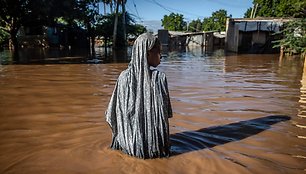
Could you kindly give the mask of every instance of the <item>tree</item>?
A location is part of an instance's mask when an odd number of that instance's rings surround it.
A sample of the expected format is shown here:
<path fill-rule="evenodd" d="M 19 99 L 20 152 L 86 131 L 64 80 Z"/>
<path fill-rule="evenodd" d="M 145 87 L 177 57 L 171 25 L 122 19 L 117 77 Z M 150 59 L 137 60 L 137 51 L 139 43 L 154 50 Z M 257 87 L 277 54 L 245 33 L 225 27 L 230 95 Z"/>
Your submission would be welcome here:
<path fill-rule="evenodd" d="M 116 4 L 115 13 L 115 18 L 114 23 L 113 27 L 114 25 L 113 36 L 113 47 L 114 49 L 117 45 L 117 34 L 118 22 L 119 8 L 119 3 L 117 0 Z"/>
<path fill-rule="evenodd" d="M 54 0 L 0 0 L 0 24 L 1 30 L 6 32 L 10 35 L 10 39 L 12 43 L 15 50 L 18 50 L 18 45 L 17 34 L 19 30 L 22 25 L 29 26 L 38 26 L 47 25 L 54 22 L 57 17 L 63 16 L 67 17 L 77 14 L 72 12 L 75 11 L 75 0 L 60 0 L 62 1 Z M 69 18 L 72 19 L 72 17 Z"/>
<path fill-rule="evenodd" d="M 9 34 L 0 28 L 0 51 L 1 49 L 1 48 L 5 41 L 6 42 L 9 38 Z"/>
<path fill-rule="evenodd" d="M 252 10 L 251 6 L 250 8 L 248 8 L 246 12 L 244 14 L 244 18 L 250 18 L 251 16 Z"/>
<path fill-rule="evenodd" d="M 98 1 L 99 0 L 84 0 L 82 1 L 78 1 L 79 13 L 79 17 L 78 15 L 79 20 L 86 29 L 91 42 L 91 50 L 92 56 L 95 56 L 95 47 L 96 27 L 99 22 L 100 19 L 101 21 L 101 17 L 99 14 L 97 5 Z"/>
<path fill-rule="evenodd" d="M 143 33 L 147 32 L 147 29 L 143 26 L 139 24 L 131 24 L 127 26 L 127 31 L 129 34 L 130 35 L 136 37 Z"/>
<path fill-rule="evenodd" d="M 9 33 L 9 35 L 15 50 L 18 49 L 17 33 L 21 26 L 39 27 L 46 26 L 55 26 L 60 21 L 65 24 L 67 28 L 77 28 L 81 27 L 87 30 L 87 36 L 91 38 L 91 44 L 92 52 L 94 55 L 95 39 L 98 35 L 97 28 L 101 20 L 105 20 L 102 15 L 99 14 L 98 3 L 101 2 L 109 3 L 112 9 L 113 0 L 39 0 L 0 0 L 0 29 L 1 43 Z M 111 31 L 113 31 L 114 27 L 118 25 L 120 38 L 125 38 L 128 28 L 125 27 L 130 19 L 124 19 L 130 15 L 120 15 L 118 9 L 118 16 L 123 19 L 117 19 L 117 25 L 112 22 L 112 27 Z M 122 4 L 122 10 L 125 14 L 125 6 L 126 0 L 117 0 L 118 8 L 119 9 L 119 5 Z M 124 39 L 121 43 L 126 43 Z M 115 20 L 115 18 L 111 18 L 111 20 Z"/>
<path fill-rule="evenodd" d="M 258 7 L 256 11 L 256 16 L 267 17 L 288 17 L 305 18 L 306 16 L 306 1 L 302 0 L 253 0 L 253 4 L 258 4 Z M 251 9 L 248 9 L 247 13 Z"/>
<path fill-rule="evenodd" d="M 290 55 L 295 54 L 300 54 L 305 56 L 306 52 L 306 19 L 304 18 L 300 19 L 296 19 L 289 22 L 285 24 L 285 29 L 280 32 L 275 34 L 280 34 L 284 37 L 283 38 L 275 42 L 277 44 L 273 47 L 282 47 L 284 52 L 290 54 Z"/>
<path fill-rule="evenodd" d="M 207 17 L 203 19 L 203 25 L 201 26 L 203 26 L 202 30 L 205 31 L 210 31 L 215 30 L 215 27 L 213 19 L 211 17 Z"/>
<path fill-rule="evenodd" d="M 188 31 L 195 32 L 202 31 L 202 23 L 200 19 L 196 19 L 198 20 L 193 20 L 189 23 L 188 30 Z"/>
<path fill-rule="evenodd" d="M 122 18 L 123 32 L 124 42 L 124 46 L 126 43 L 126 9 L 125 8 L 126 0 L 122 0 Z"/>
<path fill-rule="evenodd" d="M 112 0 L 102 0 L 104 8 L 104 17 L 106 14 L 106 5 L 109 4 L 110 5 L 111 4 Z M 111 11 L 113 10 L 111 8 L 113 7 L 110 6 Z"/>
<path fill-rule="evenodd" d="M 60 0 L 62 1 L 54 0 L 48 0 L 49 4 L 47 6 L 46 15 L 49 16 L 50 16 L 49 25 L 51 25 L 57 23 L 58 19 L 61 19 L 65 21 L 69 26 L 73 26 L 83 18 L 80 16 L 85 14 L 81 11 L 82 9 L 80 6 L 79 1 L 75 0 Z"/>
<path fill-rule="evenodd" d="M 101 21 L 97 26 L 97 35 L 105 37 L 104 38 L 104 43 L 107 43 L 109 39 L 111 39 L 113 35 L 113 28 L 115 20 L 115 14 L 108 14 L 110 15 L 103 16 Z M 146 32 L 146 28 L 144 26 L 137 24 L 133 24 L 135 23 L 133 19 L 129 13 L 126 13 L 126 22 L 127 34 L 135 36 L 137 36 L 145 32 Z M 119 46 L 120 47 L 125 45 L 125 40 L 123 30 L 123 25 L 122 21 L 123 17 L 121 16 L 124 14 L 120 13 L 118 15 L 118 23 L 117 42 L 117 46 Z"/>
<path fill-rule="evenodd" d="M 226 25 L 226 20 L 232 16 L 230 14 L 228 17 L 227 12 L 227 11 L 223 9 L 220 9 L 220 10 L 213 12 L 211 17 L 205 18 L 203 20 L 203 25 L 202 23 L 203 28 L 201 28 L 205 31 L 213 31 L 211 30 L 225 31 Z"/>
<path fill-rule="evenodd" d="M 113 34 L 113 48 L 115 48 L 119 46 L 121 44 L 118 44 L 117 39 L 118 25 L 119 9 L 120 4 L 122 8 L 122 13 L 124 14 L 126 13 L 125 8 L 126 0 L 118 0 L 116 1 L 115 16 L 115 20 Z M 126 15 L 121 15 L 122 18 L 121 23 L 122 21 L 123 38 L 126 38 Z M 123 40 L 123 45 L 127 44 L 126 43 L 126 39 Z"/>
<path fill-rule="evenodd" d="M 0 7 L 1 5 L 0 11 L 0 15 L 1 29 L 9 34 L 14 48 L 16 50 L 18 50 L 18 48 L 17 33 L 22 24 L 22 22 L 27 14 L 30 12 L 27 8 L 27 7 L 29 3 L 28 1 L 20 0 L 0 0 Z"/>
<path fill-rule="evenodd" d="M 186 31 L 187 27 L 187 24 L 185 20 L 184 22 L 184 18 L 182 14 L 178 14 L 172 13 L 168 16 L 169 15 L 164 15 L 163 19 L 161 20 L 162 22 L 162 26 L 166 29 L 172 31 Z"/>
<path fill-rule="evenodd" d="M 201 31 L 202 29 L 202 24 L 200 20 L 197 20 L 196 27 L 196 31 Z"/>

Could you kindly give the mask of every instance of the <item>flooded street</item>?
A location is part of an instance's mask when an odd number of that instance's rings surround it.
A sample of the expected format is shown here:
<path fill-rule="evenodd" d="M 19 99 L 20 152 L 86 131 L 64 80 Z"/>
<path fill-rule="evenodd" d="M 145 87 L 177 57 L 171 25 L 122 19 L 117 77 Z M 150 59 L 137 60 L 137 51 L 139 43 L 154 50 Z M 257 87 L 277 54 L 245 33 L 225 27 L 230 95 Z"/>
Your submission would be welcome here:
<path fill-rule="evenodd" d="M 171 148 L 172 156 L 169 158 L 146 160 L 137 159 L 109 149 L 111 141 L 111 131 L 105 120 L 104 114 L 117 79 L 121 71 L 127 67 L 128 63 L 90 64 L 36 64 L 0 65 L 0 113 L 1 117 L 0 128 L 0 173 L 106 173 L 144 173 L 148 174 L 165 173 L 173 174 L 200 173 L 231 173 L 244 174 L 253 173 L 260 174 L 264 173 L 275 174 L 300 174 L 306 172 L 306 69 L 303 71 L 303 60 L 291 58 L 279 59 L 278 55 L 231 55 L 225 56 L 220 50 L 208 56 L 198 49 L 182 52 L 169 52 L 168 56 L 163 59 L 158 69 L 166 73 L 174 115 L 170 120 Z"/>

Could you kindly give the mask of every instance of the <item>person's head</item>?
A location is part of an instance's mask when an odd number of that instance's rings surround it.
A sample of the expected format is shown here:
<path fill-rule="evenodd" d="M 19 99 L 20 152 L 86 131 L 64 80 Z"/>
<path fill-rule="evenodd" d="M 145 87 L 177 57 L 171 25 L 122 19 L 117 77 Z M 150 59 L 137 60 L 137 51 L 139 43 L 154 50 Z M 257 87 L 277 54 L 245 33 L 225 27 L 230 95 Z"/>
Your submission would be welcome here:
<path fill-rule="evenodd" d="M 160 42 L 158 38 L 155 38 L 155 41 L 153 46 L 149 51 L 148 49 L 147 57 L 147 61 L 149 66 L 157 67 L 160 63 L 161 55 L 160 56 L 161 47 Z"/>
<path fill-rule="evenodd" d="M 132 51 L 132 55 L 129 67 L 133 67 L 137 73 L 142 73 L 143 70 L 148 69 L 150 65 L 151 66 L 155 67 L 159 65 L 160 61 L 160 42 L 157 37 L 156 37 L 150 33 L 144 33 L 139 36 L 138 36 L 133 45 Z"/>

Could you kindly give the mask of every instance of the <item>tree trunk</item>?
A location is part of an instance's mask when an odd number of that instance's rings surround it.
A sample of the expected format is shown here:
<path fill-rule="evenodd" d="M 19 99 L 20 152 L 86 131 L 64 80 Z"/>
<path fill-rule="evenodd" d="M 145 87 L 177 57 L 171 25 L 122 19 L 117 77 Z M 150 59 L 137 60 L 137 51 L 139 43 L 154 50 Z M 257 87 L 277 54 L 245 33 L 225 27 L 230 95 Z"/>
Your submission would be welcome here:
<path fill-rule="evenodd" d="M 126 0 L 122 0 L 122 14 L 123 20 L 122 18 L 123 26 L 123 32 L 124 42 L 124 46 L 126 46 L 126 15 L 125 6 Z"/>
<path fill-rule="evenodd" d="M 104 46 L 105 58 L 107 58 L 107 37 L 104 37 Z"/>
<path fill-rule="evenodd" d="M 117 44 L 116 42 L 117 38 L 117 34 L 118 20 L 118 16 L 119 6 L 119 2 L 117 2 L 116 5 L 115 20 L 114 24 L 113 37 L 113 48 L 116 48 Z"/>
<path fill-rule="evenodd" d="M 18 49 L 19 51 L 19 46 L 17 36 L 17 32 L 15 31 L 11 31 L 10 34 L 11 38 L 11 42 L 13 46 L 13 59 L 15 62 L 19 62 L 19 53 Z"/>
<path fill-rule="evenodd" d="M 91 56 L 94 57 L 95 55 L 95 35 L 92 29 L 92 28 L 89 23 L 87 25 L 88 35 L 90 42 L 89 44 L 91 49 L 90 50 Z"/>
<path fill-rule="evenodd" d="M 113 2 L 114 1 L 110 0 L 110 9 L 111 15 L 113 12 Z"/>
<path fill-rule="evenodd" d="M 91 47 L 92 57 L 95 57 L 95 37 L 93 33 L 91 33 Z"/>
<path fill-rule="evenodd" d="M 106 2 L 104 0 L 103 5 L 104 3 L 104 15 L 106 15 Z"/>
<path fill-rule="evenodd" d="M 17 34 L 18 30 L 14 29 L 13 28 L 10 32 L 11 40 L 13 45 L 13 49 L 14 51 L 18 51 L 19 47 L 17 36 Z"/>

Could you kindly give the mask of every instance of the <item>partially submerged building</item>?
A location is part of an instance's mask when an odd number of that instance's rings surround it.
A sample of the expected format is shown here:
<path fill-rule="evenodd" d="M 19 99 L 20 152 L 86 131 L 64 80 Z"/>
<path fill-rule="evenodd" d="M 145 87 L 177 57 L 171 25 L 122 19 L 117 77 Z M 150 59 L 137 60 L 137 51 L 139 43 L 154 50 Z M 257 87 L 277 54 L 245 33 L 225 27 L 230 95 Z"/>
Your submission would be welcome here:
<path fill-rule="evenodd" d="M 205 47 L 205 49 L 212 50 L 216 48 L 224 47 L 225 39 L 225 32 L 187 32 L 177 31 L 159 30 L 158 32 L 158 36 L 160 40 L 162 45 L 165 46 L 172 48 L 184 46 L 193 47 L 198 46 Z"/>
<path fill-rule="evenodd" d="M 281 36 L 277 33 L 283 29 L 283 24 L 291 20 L 292 19 L 276 18 L 228 18 L 226 25 L 226 33 L 225 46 L 227 51 L 239 53 L 274 53 L 279 52 L 279 48 L 273 48 L 273 41 L 280 39 Z"/>

